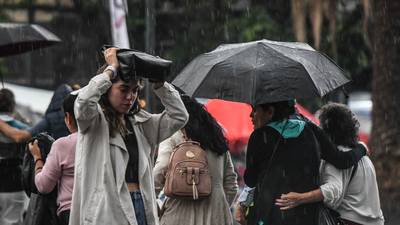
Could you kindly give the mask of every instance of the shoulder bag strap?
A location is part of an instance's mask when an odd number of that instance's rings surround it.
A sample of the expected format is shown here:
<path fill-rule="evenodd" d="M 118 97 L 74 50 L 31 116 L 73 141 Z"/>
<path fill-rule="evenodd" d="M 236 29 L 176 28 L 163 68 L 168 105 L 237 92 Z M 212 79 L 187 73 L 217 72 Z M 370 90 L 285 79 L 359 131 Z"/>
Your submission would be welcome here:
<path fill-rule="evenodd" d="M 269 158 L 268 163 L 264 173 L 260 173 L 263 174 L 264 174 L 261 180 L 258 180 L 256 188 L 257 190 L 258 188 L 257 192 L 259 192 L 263 189 L 264 185 L 263 181 L 268 174 L 277 149 L 279 146 L 280 142 L 283 137 L 283 133 L 286 128 L 288 122 L 287 120 L 283 128 L 282 129 L 281 134 L 280 134 L 278 139 L 274 146 L 270 159 Z M 259 220 L 261 217 L 260 215 L 261 213 L 258 209 L 257 214 L 257 218 L 255 219 Z M 253 200 L 256 201 L 256 199 Z"/>

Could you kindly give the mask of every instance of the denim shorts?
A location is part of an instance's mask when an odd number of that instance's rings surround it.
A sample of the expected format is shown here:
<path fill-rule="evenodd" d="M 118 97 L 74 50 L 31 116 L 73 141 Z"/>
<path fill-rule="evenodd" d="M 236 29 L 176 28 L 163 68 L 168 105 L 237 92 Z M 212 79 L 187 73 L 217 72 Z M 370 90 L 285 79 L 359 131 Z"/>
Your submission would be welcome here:
<path fill-rule="evenodd" d="M 140 191 L 133 191 L 135 192 L 130 192 L 130 193 L 134 208 L 137 222 L 138 225 L 147 225 L 145 210 L 143 200 Z"/>

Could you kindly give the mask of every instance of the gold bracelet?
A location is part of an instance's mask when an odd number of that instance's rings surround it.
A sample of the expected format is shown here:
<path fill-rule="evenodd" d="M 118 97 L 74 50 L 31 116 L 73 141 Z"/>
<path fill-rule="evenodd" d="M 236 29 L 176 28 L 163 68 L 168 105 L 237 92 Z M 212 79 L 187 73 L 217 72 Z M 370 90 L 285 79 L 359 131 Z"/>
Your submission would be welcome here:
<path fill-rule="evenodd" d="M 37 158 L 34 163 L 35 166 L 37 162 L 40 161 L 44 162 L 42 158 Z"/>

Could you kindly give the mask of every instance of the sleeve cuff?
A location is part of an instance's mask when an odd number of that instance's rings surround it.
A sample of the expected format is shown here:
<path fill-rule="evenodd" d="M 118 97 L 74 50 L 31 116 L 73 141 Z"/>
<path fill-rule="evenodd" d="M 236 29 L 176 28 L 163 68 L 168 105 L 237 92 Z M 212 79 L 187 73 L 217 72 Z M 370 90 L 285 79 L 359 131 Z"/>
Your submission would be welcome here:
<path fill-rule="evenodd" d="M 98 87 L 100 92 L 103 93 L 104 93 L 112 86 L 112 82 L 110 80 L 109 75 L 108 77 L 107 73 L 102 73 L 95 76 L 90 80 L 94 82 L 95 82 L 97 87 Z"/>
<path fill-rule="evenodd" d="M 159 95 L 159 97 L 164 95 L 168 93 L 169 91 L 169 93 L 173 93 L 178 96 L 179 96 L 179 94 L 177 90 L 169 83 L 168 82 L 164 82 L 163 86 L 162 86 L 157 89 L 153 89 L 153 90 L 158 97 Z"/>

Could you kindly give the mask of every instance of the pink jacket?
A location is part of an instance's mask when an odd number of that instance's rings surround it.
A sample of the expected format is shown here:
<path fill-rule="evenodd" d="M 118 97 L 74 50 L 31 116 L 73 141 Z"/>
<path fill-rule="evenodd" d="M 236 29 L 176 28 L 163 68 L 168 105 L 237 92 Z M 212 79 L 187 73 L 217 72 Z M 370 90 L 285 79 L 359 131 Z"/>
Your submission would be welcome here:
<path fill-rule="evenodd" d="M 50 152 L 47 158 L 42 171 L 35 176 L 35 183 L 37 188 L 39 192 L 44 193 L 48 193 L 52 191 L 58 183 L 58 188 L 57 205 L 58 203 L 57 215 L 61 212 L 66 210 L 70 210 L 72 196 L 74 176 L 74 171 L 75 151 L 77 139 L 77 133 L 70 134 L 71 135 L 57 139 L 53 144 L 51 148 Z"/>

